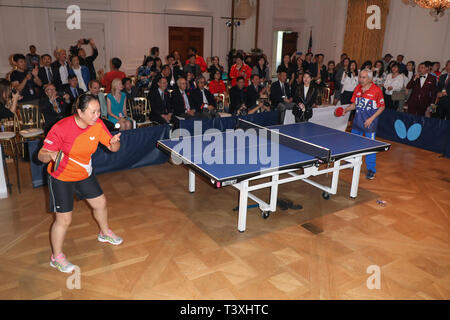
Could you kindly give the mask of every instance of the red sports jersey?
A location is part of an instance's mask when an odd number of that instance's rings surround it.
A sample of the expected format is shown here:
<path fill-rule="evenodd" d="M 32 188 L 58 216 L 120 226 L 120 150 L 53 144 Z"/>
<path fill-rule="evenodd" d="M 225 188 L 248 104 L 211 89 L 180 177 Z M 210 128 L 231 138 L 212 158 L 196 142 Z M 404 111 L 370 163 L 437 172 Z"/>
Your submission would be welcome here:
<path fill-rule="evenodd" d="M 83 129 L 78 126 L 75 120 L 75 116 L 70 116 L 59 121 L 52 127 L 44 141 L 44 148 L 50 151 L 57 151 L 62 150 L 64 155 L 56 172 L 52 172 L 54 163 L 52 162 L 47 166 L 48 173 L 53 177 L 62 181 L 80 181 L 89 177 L 92 171 L 91 160 L 91 156 L 97 149 L 99 142 L 108 147 L 110 146 L 111 134 L 106 127 L 101 119 L 98 119 L 95 125 Z"/>
<path fill-rule="evenodd" d="M 369 132 L 375 132 L 377 127 L 378 117 L 374 120 L 369 128 L 365 128 L 364 124 L 367 119 L 377 112 L 378 108 L 385 107 L 384 97 L 382 90 L 378 86 L 371 82 L 371 86 L 363 94 L 362 87 L 360 84 L 355 88 L 351 101 L 353 103 L 355 103 L 356 111 L 355 117 L 353 123 L 354 128 Z"/>

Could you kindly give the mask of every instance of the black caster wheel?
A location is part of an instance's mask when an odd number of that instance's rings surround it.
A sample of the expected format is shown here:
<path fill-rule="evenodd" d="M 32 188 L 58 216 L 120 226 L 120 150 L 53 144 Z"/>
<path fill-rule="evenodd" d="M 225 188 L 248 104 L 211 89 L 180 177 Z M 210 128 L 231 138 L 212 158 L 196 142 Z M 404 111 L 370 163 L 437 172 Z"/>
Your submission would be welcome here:
<path fill-rule="evenodd" d="M 268 211 L 262 211 L 261 213 L 261 217 L 264 219 L 268 219 L 270 215 L 270 212 Z"/>
<path fill-rule="evenodd" d="M 322 194 L 322 196 L 325 200 L 329 200 L 331 196 L 330 194 L 324 191 Z"/>

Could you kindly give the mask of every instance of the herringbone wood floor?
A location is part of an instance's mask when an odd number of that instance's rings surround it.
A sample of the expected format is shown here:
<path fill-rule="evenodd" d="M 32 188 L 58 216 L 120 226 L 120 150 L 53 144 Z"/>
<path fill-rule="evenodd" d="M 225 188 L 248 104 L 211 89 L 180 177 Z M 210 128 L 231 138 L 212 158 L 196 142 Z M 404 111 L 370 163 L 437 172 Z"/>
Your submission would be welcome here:
<path fill-rule="evenodd" d="M 96 234 L 98 230 L 86 203 L 76 201 L 72 224 L 67 235 L 64 252 L 81 270 L 81 290 L 66 289 L 67 275 L 48 267 L 50 252 L 48 233 L 53 217 L 48 211 L 47 188 L 32 189 L 28 164 L 22 163 L 22 195 L 15 192 L 10 198 L 0 201 L 0 299 L 450 299 L 450 161 L 433 153 L 395 143 L 391 150 L 378 156 L 378 171 L 375 181 L 361 179 L 358 199 L 354 201 L 348 198 L 351 171 L 343 171 L 337 195 L 326 201 L 322 199 L 320 191 L 301 182 L 281 186 L 280 195 L 304 206 L 302 210 L 278 211 L 267 220 L 261 220 L 259 209 L 250 209 L 246 232 L 242 234 L 236 230 L 237 216 L 233 209 L 237 204 L 237 192 L 230 187 L 217 191 L 197 178 L 197 193 L 187 193 L 187 173 L 185 169 L 168 164 L 97 176 L 107 196 L 111 228 L 125 239 L 123 245 L 116 247 L 97 242 Z M 377 264 L 381 269 L 381 290 L 368 290 L 366 268 Z M 300 225 L 309 221 L 324 230 L 315 236 Z M 376 204 L 377 198 L 387 201 L 386 208 Z"/>

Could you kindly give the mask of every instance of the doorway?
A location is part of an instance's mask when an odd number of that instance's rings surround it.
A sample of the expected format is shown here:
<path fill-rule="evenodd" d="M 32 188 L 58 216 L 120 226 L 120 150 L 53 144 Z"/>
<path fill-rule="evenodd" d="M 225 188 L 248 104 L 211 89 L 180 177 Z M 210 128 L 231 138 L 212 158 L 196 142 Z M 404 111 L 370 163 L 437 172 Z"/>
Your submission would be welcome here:
<path fill-rule="evenodd" d="M 204 28 L 180 27 L 169 27 L 169 52 L 171 53 L 175 50 L 180 51 L 181 59 L 183 63 L 187 60 L 188 48 L 195 47 L 199 56 L 204 56 L 203 47 L 204 49 Z"/>
<path fill-rule="evenodd" d="M 286 54 L 292 55 L 295 52 L 297 52 L 298 34 L 297 32 L 287 31 L 276 31 L 274 37 L 274 49 L 275 47 L 274 53 L 275 59 L 273 59 L 272 70 L 272 74 L 276 76 L 277 67 L 281 64 L 283 56 Z"/>

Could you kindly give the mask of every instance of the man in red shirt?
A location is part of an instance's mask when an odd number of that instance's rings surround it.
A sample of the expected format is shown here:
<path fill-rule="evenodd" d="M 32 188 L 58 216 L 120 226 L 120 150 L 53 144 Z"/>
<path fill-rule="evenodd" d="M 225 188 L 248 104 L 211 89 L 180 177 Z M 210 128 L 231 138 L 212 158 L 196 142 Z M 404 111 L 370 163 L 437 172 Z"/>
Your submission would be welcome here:
<path fill-rule="evenodd" d="M 344 110 L 344 114 L 352 110 L 356 110 L 355 119 L 354 117 L 351 133 L 364 136 L 373 140 L 375 139 L 379 116 L 385 110 L 385 104 L 383 94 L 380 88 L 372 82 L 373 76 L 373 72 L 366 69 L 359 72 L 359 84 L 355 89 L 351 101 L 353 103 Z M 367 172 L 366 179 L 373 180 L 376 172 L 376 154 L 371 154 L 366 156 L 366 162 Z"/>
<path fill-rule="evenodd" d="M 199 65 L 202 73 L 206 72 L 207 70 L 207 65 L 203 57 L 199 56 L 197 53 L 197 49 L 193 47 L 192 47 L 188 49 L 188 56 L 193 55 L 195 55 L 196 59 L 195 64 Z M 189 59 L 187 59 L 185 65 L 189 64 Z"/>
<path fill-rule="evenodd" d="M 125 73 L 119 70 L 122 64 L 122 61 L 118 58 L 116 57 L 112 59 L 110 65 L 111 71 L 105 74 L 104 73 L 103 69 L 99 70 L 99 72 L 98 72 L 100 80 L 102 84 L 105 88 L 105 93 L 110 93 L 111 91 L 111 84 L 114 79 L 118 78 L 121 80 L 126 77 Z"/>

